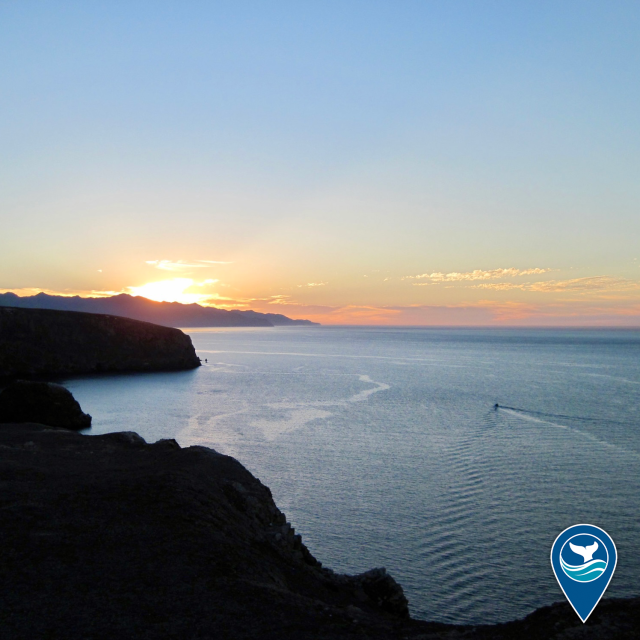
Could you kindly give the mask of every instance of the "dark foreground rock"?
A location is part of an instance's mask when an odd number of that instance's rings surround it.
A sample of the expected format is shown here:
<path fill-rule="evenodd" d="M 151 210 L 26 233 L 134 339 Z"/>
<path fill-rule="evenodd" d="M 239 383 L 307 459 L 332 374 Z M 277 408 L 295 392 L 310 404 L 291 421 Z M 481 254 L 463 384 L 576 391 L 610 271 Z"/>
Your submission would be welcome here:
<path fill-rule="evenodd" d="M 411 620 L 406 614 L 406 601 L 399 586 L 381 568 L 356 577 L 335 575 L 316 561 L 273 502 L 270 491 L 235 460 L 203 447 L 180 448 L 173 440 L 147 444 L 133 432 L 87 437 L 69 431 L 32 425 L 0 425 L 0 636 L 4 639 L 31 638 L 135 639 L 338 638 L 498 638 L 640 638 L 640 600 L 604 600 L 584 626 L 566 603 L 539 610 L 526 619 L 504 625 L 472 627 L 451 626 Z"/>
<path fill-rule="evenodd" d="M 83 412 L 78 402 L 66 388 L 56 383 L 24 381 L 17 381 L 0 391 L 0 423 L 39 423 L 48 426 L 82 430 L 91 426 L 91 416 Z"/>
<path fill-rule="evenodd" d="M 189 337 L 180 330 L 114 316 L 62 311 L 0 307 L 0 378 L 21 377 L 36 375 L 62 375 L 98 372 L 149 371 L 193 369 L 200 363 Z"/>

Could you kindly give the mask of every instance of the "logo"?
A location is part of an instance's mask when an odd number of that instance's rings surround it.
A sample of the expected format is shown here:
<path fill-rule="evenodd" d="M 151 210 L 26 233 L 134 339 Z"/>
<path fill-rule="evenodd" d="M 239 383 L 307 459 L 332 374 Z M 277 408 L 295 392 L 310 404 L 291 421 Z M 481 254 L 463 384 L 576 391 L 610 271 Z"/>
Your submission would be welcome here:
<path fill-rule="evenodd" d="M 551 550 L 551 562 L 554 573 L 563 592 L 581 620 L 585 622 L 595 608 L 608 586 L 613 574 L 617 561 L 617 551 L 612 539 L 605 531 L 593 525 L 585 524 L 577 524 L 563 531 L 556 539 Z"/>

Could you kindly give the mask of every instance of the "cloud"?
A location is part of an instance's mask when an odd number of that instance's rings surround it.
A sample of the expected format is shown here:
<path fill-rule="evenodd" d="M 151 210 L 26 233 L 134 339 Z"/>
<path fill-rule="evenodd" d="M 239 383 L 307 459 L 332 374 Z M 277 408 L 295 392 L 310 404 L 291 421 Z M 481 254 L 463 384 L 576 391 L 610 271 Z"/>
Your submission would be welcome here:
<path fill-rule="evenodd" d="M 319 283 L 313 282 L 309 282 L 301 285 L 297 285 L 298 288 L 305 287 L 318 287 L 325 286 L 329 283 L 325 282 L 317 282 Z"/>
<path fill-rule="evenodd" d="M 609 276 L 593 276 L 561 281 L 554 280 L 520 284 L 508 283 L 499 283 L 477 284 L 474 288 L 502 291 L 518 289 L 524 291 L 551 293 L 576 292 L 589 292 L 618 291 L 640 289 L 640 283 L 624 278 L 617 278 Z"/>
<path fill-rule="evenodd" d="M 233 298 L 222 296 L 216 293 L 207 295 L 207 297 L 198 302 L 199 304 L 206 307 L 211 307 L 222 308 L 230 310 L 240 308 L 247 308 L 249 305 L 247 300 L 237 300 Z"/>
<path fill-rule="evenodd" d="M 550 292 L 581 291 L 625 290 L 638 288 L 638 283 L 634 281 L 623 278 L 618 278 L 607 276 L 597 276 L 593 277 L 587 277 L 562 281 L 552 281 L 532 283 L 530 286 L 532 291 Z"/>
<path fill-rule="evenodd" d="M 197 260 L 194 262 L 188 263 L 181 260 L 174 261 L 168 260 L 149 260 L 145 263 L 161 270 L 176 272 L 187 271 L 199 268 L 207 268 L 212 265 L 221 264 L 231 264 L 230 262 L 203 260 Z"/>
<path fill-rule="evenodd" d="M 506 283 L 491 283 L 489 284 L 481 284 L 475 285 L 471 288 L 485 289 L 498 291 L 519 290 L 524 290 L 528 285 L 524 284 Z"/>
<path fill-rule="evenodd" d="M 509 277 L 513 277 L 542 274 L 551 271 L 551 269 L 545 268 L 531 268 L 522 270 L 513 268 L 501 268 L 490 270 L 481 270 L 477 269 L 469 272 L 454 272 L 446 273 L 440 272 L 426 273 L 414 276 L 406 276 L 402 279 L 426 279 L 432 281 L 428 284 L 443 282 L 475 281 L 482 280 L 499 279 Z"/>

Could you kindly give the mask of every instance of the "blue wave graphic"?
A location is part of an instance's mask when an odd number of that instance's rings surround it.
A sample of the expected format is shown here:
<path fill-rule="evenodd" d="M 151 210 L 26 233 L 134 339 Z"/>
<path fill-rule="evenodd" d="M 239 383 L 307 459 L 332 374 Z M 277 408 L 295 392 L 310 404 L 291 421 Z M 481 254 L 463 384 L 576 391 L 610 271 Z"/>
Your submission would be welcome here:
<path fill-rule="evenodd" d="M 566 575 L 575 580 L 581 582 L 589 582 L 596 579 L 604 572 L 607 566 L 607 562 L 600 559 L 594 559 L 582 565 L 570 565 L 566 563 L 562 557 L 560 557 L 560 561 L 562 568 Z"/>

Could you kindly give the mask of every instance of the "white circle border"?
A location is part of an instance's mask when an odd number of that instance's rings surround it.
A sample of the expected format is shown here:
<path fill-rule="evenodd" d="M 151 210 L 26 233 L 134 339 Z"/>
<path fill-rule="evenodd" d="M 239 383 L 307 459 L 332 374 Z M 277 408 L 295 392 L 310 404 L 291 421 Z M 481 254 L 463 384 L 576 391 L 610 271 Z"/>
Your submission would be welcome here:
<path fill-rule="evenodd" d="M 581 584 L 587 584 L 596 580 L 599 579 L 606 570 L 609 564 L 609 555 L 608 550 L 606 546 L 602 540 L 593 534 L 589 533 L 576 533 L 565 541 L 560 550 L 558 557 L 560 561 L 560 565 L 563 572 L 568 578 L 572 580 Z M 580 581 L 573 578 L 568 574 L 567 574 L 562 565 L 562 553 L 566 545 L 574 538 L 582 535 L 588 535 L 596 539 L 604 548 L 607 555 L 606 565 L 605 568 L 601 574 L 590 580 L 584 581 Z"/>

